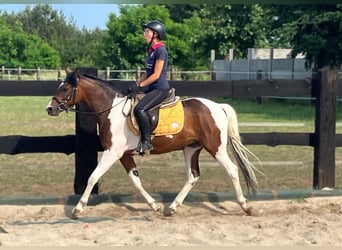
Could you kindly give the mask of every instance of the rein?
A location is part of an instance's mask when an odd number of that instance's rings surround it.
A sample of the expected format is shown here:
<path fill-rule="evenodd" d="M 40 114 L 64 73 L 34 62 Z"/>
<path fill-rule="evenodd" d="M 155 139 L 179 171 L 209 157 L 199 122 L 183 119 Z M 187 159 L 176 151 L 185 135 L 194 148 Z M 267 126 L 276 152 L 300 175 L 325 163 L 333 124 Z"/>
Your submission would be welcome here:
<path fill-rule="evenodd" d="M 115 106 L 112 106 L 102 111 L 97 112 L 89 111 L 81 111 L 74 108 L 69 108 L 65 111 L 67 112 L 69 111 L 72 112 L 81 114 L 90 115 L 98 115 L 106 112 L 112 109 Z"/>
<path fill-rule="evenodd" d="M 126 104 L 129 98 L 127 98 L 122 100 L 121 101 L 114 105 L 104 110 L 96 112 L 92 111 L 81 111 L 74 108 L 69 108 L 65 109 L 66 112 L 70 111 L 71 112 L 87 115 L 99 115 L 104 113 L 119 105 L 121 103 L 125 101 Z M 126 118 L 127 116 L 128 118 L 129 114 L 125 114 L 123 110 L 122 112 Z"/>

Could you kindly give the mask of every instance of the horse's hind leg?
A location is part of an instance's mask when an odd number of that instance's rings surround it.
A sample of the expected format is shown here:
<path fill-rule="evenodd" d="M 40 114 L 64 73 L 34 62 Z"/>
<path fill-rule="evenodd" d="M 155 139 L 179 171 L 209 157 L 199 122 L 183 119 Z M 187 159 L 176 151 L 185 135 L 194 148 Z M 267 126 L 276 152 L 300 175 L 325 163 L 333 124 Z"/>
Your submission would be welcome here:
<path fill-rule="evenodd" d="M 198 160 L 200 152 L 202 149 L 202 147 L 192 148 L 194 147 L 186 147 L 183 151 L 185 159 L 185 163 L 186 165 L 188 178 L 187 181 L 180 192 L 178 194 L 175 199 L 169 207 L 167 211 L 165 211 L 165 215 L 167 216 L 171 216 L 176 212 L 176 208 L 181 205 L 188 194 L 198 180 L 200 176 L 200 173 Z"/>
<path fill-rule="evenodd" d="M 226 149 L 221 149 L 215 154 L 215 159 L 224 167 L 232 181 L 238 202 L 241 207 L 246 214 L 250 215 L 251 213 L 251 207 L 248 205 L 247 200 L 244 196 L 241 187 L 238 174 L 238 167 L 231 160 L 227 153 Z"/>
<path fill-rule="evenodd" d="M 132 156 L 128 154 L 124 154 L 124 155 L 120 160 L 132 182 L 135 188 L 139 191 L 146 201 L 151 208 L 155 211 L 159 211 L 161 210 L 160 206 L 157 206 L 155 199 L 146 192 L 141 183 L 140 177 L 139 176 L 139 172 Z"/>

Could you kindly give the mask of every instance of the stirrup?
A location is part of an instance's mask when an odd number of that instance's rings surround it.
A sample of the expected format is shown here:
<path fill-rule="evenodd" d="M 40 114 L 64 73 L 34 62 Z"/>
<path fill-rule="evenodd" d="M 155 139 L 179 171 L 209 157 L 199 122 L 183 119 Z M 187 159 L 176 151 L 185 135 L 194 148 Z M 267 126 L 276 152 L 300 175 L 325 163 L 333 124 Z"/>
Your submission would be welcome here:
<path fill-rule="evenodd" d="M 141 143 L 143 142 L 139 142 L 138 146 L 135 148 L 132 154 L 140 154 L 138 155 L 150 154 L 150 151 L 153 150 L 153 146 L 151 142 L 145 141 L 147 142 Z"/>
<path fill-rule="evenodd" d="M 141 142 L 139 142 L 139 143 L 135 149 L 133 150 L 132 154 L 137 155 L 142 155 L 145 153 L 143 151 Z"/>

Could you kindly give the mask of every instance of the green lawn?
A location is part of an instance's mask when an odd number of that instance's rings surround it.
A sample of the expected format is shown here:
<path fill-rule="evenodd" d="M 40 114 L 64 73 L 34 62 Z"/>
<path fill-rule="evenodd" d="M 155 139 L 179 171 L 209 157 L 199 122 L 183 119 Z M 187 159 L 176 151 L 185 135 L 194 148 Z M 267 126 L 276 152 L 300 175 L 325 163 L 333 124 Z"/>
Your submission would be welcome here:
<path fill-rule="evenodd" d="M 28 154 L 10 155 L 0 154 L 0 195 L 60 195 L 73 194 L 74 154 L 69 156 L 62 154 L 44 153 L 46 154 Z M 240 123 L 245 125 L 240 127 L 240 132 L 313 132 L 315 111 L 309 101 L 263 100 L 261 104 L 254 100 L 246 99 L 228 99 L 216 99 L 216 101 L 229 103 L 236 109 Z M 0 136 L 15 135 L 41 136 L 74 134 L 74 113 L 63 113 L 58 117 L 49 117 L 44 109 L 51 97 L 0 97 L 1 112 L 0 121 L 2 125 L 0 129 Z M 258 167 L 265 173 L 267 177 L 257 174 L 260 189 L 288 189 L 301 188 L 305 189 L 312 188 L 313 148 L 301 146 L 283 146 L 271 147 L 260 145 L 247 147 L 254 152 L 264 164 Z M 136 157 L 136 161 L 140 170 L 143 184 L 148 192 L 159 192 L 163 191 L 174 192 L 179 191 L 185 180 L 186 176 L 182 152 L 175 152 L 157 156 Z M 225 171 L 207 154 L 203 152 L 200 163 L 202 176 L 192 191 L 204 192 L 232 190 L 232 186 Z M 113 168 L 100 180 L 100 193 L 119 193 L 136 192 L 132 186 L 124 170 L 117 162 Z M 336 148 L 336 188 L 342 188 L 342 148 Z M 256 123 L 273 122 L 279 124 L 293 123 L 299 126 L 250 126 L 246 123 Z M 342 104 L 337 103 L 337 123 L 342 122 Z M 337 126 L 337 132 L 342 133 L 342 126 Z"/>

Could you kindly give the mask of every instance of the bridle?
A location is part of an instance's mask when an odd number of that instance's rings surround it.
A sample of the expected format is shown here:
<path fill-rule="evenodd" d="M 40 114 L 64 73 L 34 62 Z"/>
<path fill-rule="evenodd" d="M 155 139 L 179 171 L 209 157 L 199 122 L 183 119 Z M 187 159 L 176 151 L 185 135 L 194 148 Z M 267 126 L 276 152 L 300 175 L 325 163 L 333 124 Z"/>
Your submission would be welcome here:
<path fill-rule="evenodd" d="M 66 111 L 67 112 L 72 110 L 72 108 L 68 107 L 68 106 L 67 102 L 72 98 L 73 98 L 73 102 L 75 102 L 77 87 L 73 87 L 72 91 L 65 99 L 61 101 L 55 96 L 52 97 L 52 99 L 56 101 L 58 104 L 58 105 L 57 109 L 62 112 L 62 111 Z"/>
<path fill-rule="evenodd" d="M 52 99 L 56 101 L 58 104 L 58 105 L 57 109 L 61 112 L 63 111 L 68 112 L 68 111 L 82 114 L 91 115 L 98 115 L 106 112 L 110 110 L 116 106 L 123 101 L 127 102 L 128 100 L 128 98 L 123 100 L 115 105 L 111 106 L 108 108 L 104 110 L 96 112 L 88 111 L 81 111 L 71 107 L 68 107 L 67 101 L 68 102 L 72 97 L 73 99 L 74 104 L 75 102 L 77 87 L 73 87 L 72 91 L 65 99 L 61 101 L 55 96 L 52 97 Z M 123 113 L 126 117 L 130 114 L 125 114 L 123 111 Z"/>

